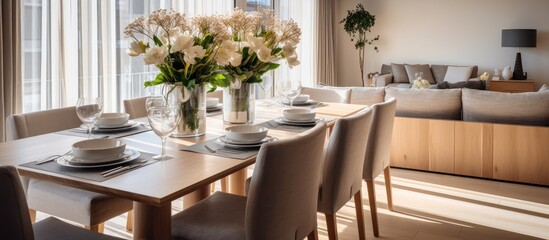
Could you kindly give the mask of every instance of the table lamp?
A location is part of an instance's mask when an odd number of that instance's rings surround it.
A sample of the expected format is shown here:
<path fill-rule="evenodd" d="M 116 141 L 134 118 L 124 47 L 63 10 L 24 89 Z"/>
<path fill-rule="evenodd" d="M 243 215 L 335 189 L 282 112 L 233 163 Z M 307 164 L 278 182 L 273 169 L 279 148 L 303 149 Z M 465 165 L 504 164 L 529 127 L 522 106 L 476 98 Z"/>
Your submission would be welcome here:
<path fill-rule="evenodd" d="M 518 48 L 516 55 L 514 70 L 512 79 L 517 80 L 523 80 L 527 79 L 527 74 L 523 72 L 522 62 L 520 48 L 529 47 L 535 48 L 537 43 L 537 29 L 502 29 L 501 47 L 514 47 Z"/>

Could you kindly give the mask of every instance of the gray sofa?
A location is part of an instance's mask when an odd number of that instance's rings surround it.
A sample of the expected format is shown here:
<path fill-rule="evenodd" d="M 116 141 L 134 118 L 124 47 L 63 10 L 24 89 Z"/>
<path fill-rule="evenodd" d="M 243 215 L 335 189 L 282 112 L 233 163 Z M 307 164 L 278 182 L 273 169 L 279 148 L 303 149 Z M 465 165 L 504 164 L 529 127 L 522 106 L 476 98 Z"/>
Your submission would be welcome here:
<path fill-rule="evenodd" d="M 413 64 L 383 64 L 379 75 L 373 78 L 376 86 L 377 87 L 382 87 L 389 86 L 393 87 L 410 88 L 415 80 L 414 73 L 419 71 L 423 73 L 423 78 L 429 81 L 431 85 L 435 84 L 444 82 L 444 81 L 449 65 L 443 65 Z M 478 72 L 478 66 L 469 66 L 473 68 L 470 75 L 467 79 L 462 80 L 476 79 Z"/>

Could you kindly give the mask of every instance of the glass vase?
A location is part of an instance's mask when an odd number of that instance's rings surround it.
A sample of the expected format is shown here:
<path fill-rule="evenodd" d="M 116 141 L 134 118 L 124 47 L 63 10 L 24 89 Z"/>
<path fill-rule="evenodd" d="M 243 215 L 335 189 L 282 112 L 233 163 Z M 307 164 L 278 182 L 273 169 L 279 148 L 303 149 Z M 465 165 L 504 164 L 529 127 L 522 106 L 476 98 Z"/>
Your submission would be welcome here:
<path fill-rule="evenodd" d="M 236 89 L 229 87 L 223 89 L 223 119 L 226 124 L 251 124 L 255 119 L 255 84 L 242 83 L 240 88 Z"/>
<path fill-rule="evenodd" d="M 205 134 L 206 130 L 206 87 L 203 85 L 196 85 L 194 89 L 191 90 L 179 85 L 170 92 L 171 95 L 175 95 L 174 99 L 186 99 L 186 101 L 182 101 L 179 103 L 181 111 L 181 119 L 178 125 L 172 135 L 174 137 L 196 137 Z M 186 93 L 189 96 L 185 96 Z"/>

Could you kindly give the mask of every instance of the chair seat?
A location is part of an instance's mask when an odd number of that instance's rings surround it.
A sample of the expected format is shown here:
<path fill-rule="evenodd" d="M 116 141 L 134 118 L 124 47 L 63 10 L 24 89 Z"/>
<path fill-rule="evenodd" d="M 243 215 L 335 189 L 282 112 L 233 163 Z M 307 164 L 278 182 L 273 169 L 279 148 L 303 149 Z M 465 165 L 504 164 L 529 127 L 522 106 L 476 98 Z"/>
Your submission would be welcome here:
<path fill-rule="evenodd" d="M 172 239 L 199 240 L 199 239 L 210 240 L 239 240 L 246 239 L 244 226 L 246 205 L 247 197 L 220 192 L 215 192 L 214 194 L 196 204 L 182 212 L 172 216 Z"/>
<path fill-rule="evenodd" d="M 102 234 L 84 229 L 64 222 L 55 218 L 51 217 L 33 224 L 34 236 L 36 240 L 57 240 L 61 239 L 68 240 L 74 239 L 83 240 L 115 240 L 122 239 Z"/>
<path fill-rule="evenodd" d="M 129 200 L 114 197 L 107 195 L 79 189 L 53 183 L 46 181 L 31 179 L 27 195 L 29 208 L 82 224 L 89 226 L 96 225 L 106 221 L 109 219 L 129 211 L 132 209 L 133 202 Z"/>

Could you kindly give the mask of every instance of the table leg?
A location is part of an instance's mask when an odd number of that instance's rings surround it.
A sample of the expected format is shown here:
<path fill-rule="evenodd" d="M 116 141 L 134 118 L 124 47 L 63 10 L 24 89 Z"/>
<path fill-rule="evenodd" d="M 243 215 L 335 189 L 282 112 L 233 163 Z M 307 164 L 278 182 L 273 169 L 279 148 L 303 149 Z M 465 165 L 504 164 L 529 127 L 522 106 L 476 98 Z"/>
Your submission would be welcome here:
<path fill-rule="evenodd" d="M 247 178 L 247 170 L 246 168 L 241 170 L 230 175 L 229 176 L 229 192 L 235 194 L 241 195 L 245 195 L 245 182 Z"/>
<path fill-rule="evenodd" d="M 171 239 L 171 203 L 169 202 L 164 205 L 160 207 L 153 206 L 146 204 L 138 202 L 134 202 L 133 206 L 134 212 L 134 226 L 133 231 L 134 239 L 164 239 L 166 240 Z"/>
<path fill-rule="evenodd" d="M 211 193 L 211 188 L 209 183 L 208 185 L 207 185 L 196 190 L 195 191 L 188 194 L 183 197 L 183 205 L 184 209 L 188 208 L 198 202 L 204 199 L 210 195 Z"/>

